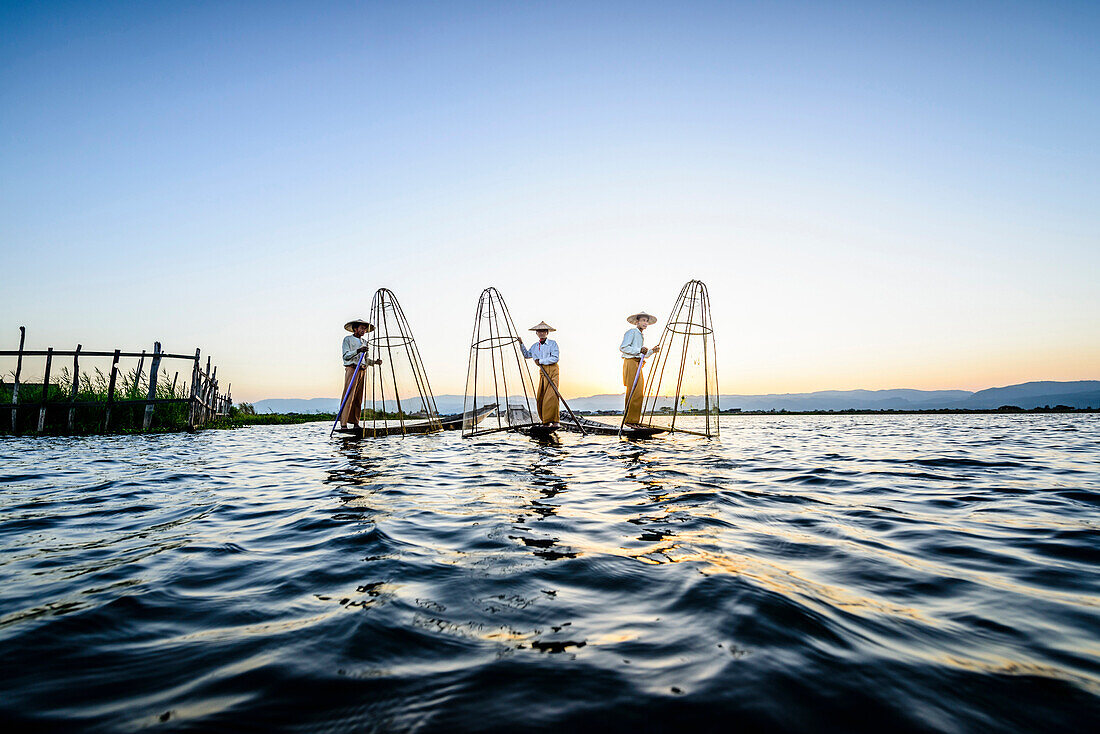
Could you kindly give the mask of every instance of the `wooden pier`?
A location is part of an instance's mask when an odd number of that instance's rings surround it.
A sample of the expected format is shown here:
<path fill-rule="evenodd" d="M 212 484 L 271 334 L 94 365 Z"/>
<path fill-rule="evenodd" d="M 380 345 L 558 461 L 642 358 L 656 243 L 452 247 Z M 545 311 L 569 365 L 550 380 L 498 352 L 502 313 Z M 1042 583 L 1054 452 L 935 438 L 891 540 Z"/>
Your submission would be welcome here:
<path fill-rule="evenodd" d="M 96 421 L 95 430 L 89 429 L 87 420 L 82 421 L 84 433 L 105 433 L 126 428 L 144 432 L 154 428 L 157 407 L 169 405 L 186 406 L 186 420 L 173 425 L 179 429 L 194 430 L 229 412 L 232 403 L 231 384 L 224 394 L 220 392 L 217 371 L 208 355 L 204 368 L 199 348 L 193 354 L 175 354 L 163 352 L 160 341 L 154 343 L 152 351 L 128 352 L 117 349 L 110 351 L 91 351 L 78 344 L 75 350 L 25 350 L 26 327 L 20 327 L 19 350 L 0 350 L 0 358 L 16 358 L 13 383 L 7 384 L 0 378 L 0 386 L 5 394 L 10 386 L 10 421 L 0 421 L 0 432 L 19 433 L 21 428 L 36 433 L 76 433 L 78 411 L 99 411 L 102 417 Z M 111 359 L 105 396 L 95 400 L 81 399 L 81 359 Z M 174 362 L 189 362 L 191 376 L 188 390 L 177 386 L 180 371 L 176 371 L 170 383 L 161 365 Z M 45 357 L 42 384 L 28 383 L 23 375 L 25 358 Z M 51 371 L 56 375 L 56 363 L 72 358 L 71 386 L 67 393 L 51 381 Z M 136 369 L 120 372 L 120 360 L 139 359 Z M 125 411 L 131 425 L 124 427 L 119 417 Z M 30 398 L 31 387 L 36 394 L 32 400 L 21 399 L 21 393 Z M 37 420 L 25 418 L 28 411 L 32 414 L 37 410 Z M 59 415 L 66 415 L 63 425 L 59 423 Z M 148 358 L 149 362 L 147 374 L 145 365 Z"/>

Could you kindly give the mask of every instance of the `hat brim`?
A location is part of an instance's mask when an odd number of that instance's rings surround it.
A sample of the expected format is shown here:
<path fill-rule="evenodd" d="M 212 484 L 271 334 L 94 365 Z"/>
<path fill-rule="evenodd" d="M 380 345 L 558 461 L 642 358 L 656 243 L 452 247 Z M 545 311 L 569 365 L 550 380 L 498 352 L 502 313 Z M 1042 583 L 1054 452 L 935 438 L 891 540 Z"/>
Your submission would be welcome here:
<path fill-rule="evenodd" d="M 556 331 L 555 327 L 552 327 L 544 322 L 542 322 L 535 326 L 528 329 L 535 332 L 544 330 L 550 332 Z"/>
<path fill-rule="evenodd" d="M 643 312 L 630 315 L 627 319 L 628 323 L 636 326 L 640 321 L 644 320 L 648 326 L 657 323 L 657 318 L 650 314 Z"/>
<path fill-rule="evenodd" d="M 354 320 L 346 323 L 344 327 L 346 331 L 353 332 L 356 325 L 363 325 L 367 327 L 367 334 L 375 330 L 374 326 L 368 322 L 360 320 Z"/>

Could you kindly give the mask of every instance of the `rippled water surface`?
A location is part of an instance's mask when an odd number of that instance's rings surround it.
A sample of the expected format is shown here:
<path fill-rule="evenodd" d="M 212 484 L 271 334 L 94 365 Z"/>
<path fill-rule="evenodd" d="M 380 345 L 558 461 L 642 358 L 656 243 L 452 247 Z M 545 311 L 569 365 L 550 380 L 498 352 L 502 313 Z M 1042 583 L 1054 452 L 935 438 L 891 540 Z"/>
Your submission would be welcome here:
<path fill-rule="evenodd" d="M 324 423 L 162 436 L 77 439 L 0 438 L 0 721 L 60 730 L 190 729 L 340 731 L 599 729 L 987 731 L 1084 730 L 1100 717 L 1100 416 L 1040 416 L 744 417 L 725 419 L 717 441 L 679 435 L 638 442 L 565 435 L 558 446 L 504 434 L 473 441 L 451 434 L 357 442 L 328 438 Z"/>

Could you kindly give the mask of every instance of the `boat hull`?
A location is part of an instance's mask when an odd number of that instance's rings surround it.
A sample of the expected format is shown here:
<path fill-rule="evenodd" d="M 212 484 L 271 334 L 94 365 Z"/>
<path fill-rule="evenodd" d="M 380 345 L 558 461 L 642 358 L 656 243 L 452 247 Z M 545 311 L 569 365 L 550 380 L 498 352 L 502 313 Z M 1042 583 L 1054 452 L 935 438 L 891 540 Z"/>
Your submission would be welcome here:
<path fill-rule="evenodd" d="M 420 423 L 388 426 L 377 426 L 365 425 L 358 428 L 338 428 L 333 432 L 345 438 L 359 439 L 391 436 L 428 434 L 443 430 L 439 424 Z"/>

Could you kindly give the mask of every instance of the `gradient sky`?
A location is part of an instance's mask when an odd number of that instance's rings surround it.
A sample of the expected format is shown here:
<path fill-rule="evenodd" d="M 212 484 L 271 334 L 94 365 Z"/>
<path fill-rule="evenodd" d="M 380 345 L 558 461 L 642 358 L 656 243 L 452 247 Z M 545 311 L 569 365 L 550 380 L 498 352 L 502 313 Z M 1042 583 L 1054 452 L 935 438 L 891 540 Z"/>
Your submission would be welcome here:
<path fill-rule="evenodd" d="M 684 281 L 700 277 L 712 294 L 722 392 L 750 393 L 893 387 L 977 389 L 1032 379 L 1100 379 L 1100 2 L 645 3 L 647 2 L 139 3 L 2 3 L 0 20 L 0 345 L 15 348 L 20 324 L 28 326 L 28 347 L 145 348 L 159 338 L 168 350 L 209 352 L 237 398 L 334 396 L 343 379 L 338 354 L 344 321 L 367 313 L 376 287 L 393 288 L 411 321 L 436 393 L 463 392 L 470 330 L 480 289 L 497 285 L 522 329 L 544 319 L 558 327 L 565 396 L 622 391 L 617 347 L 629 312 L 644 308 L 664 318 Z"/>

